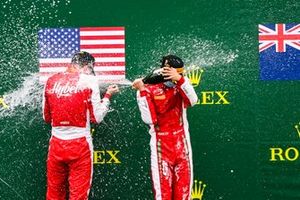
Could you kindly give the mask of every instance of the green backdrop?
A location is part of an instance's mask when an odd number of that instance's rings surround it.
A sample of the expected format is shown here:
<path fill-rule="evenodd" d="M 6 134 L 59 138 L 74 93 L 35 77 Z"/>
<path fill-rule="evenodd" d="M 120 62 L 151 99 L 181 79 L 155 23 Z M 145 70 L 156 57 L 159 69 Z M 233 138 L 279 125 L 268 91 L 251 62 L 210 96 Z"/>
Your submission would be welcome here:
<path fill-rule="evenodd" d="M 2 0 L 0 12 L 1 45 L 0 70 L 0 94 L 6 94 L 11 110 L 0 110 L 0 199 L 44 199 L 46 190 L 45 167 L 50 127 L 43 122 L 41 112 L 41 93 L 42 89 L 37 80 L 38 65 L 37 52 L 37 29 L 48 27 L 117 26 L 124 26 L 126 34 L 126 76 L 130 81 L 142 76 L 157 66 L 160 56 L 173 53 L 183 58 L 186 64 L 200 66 L 204 69 L 200 85 L 194 88 L 202 102 L 188 111 L 194 162 L 194 178 L 206 184 L 202 200 L 291 200 L 300 198 L 300 161 L 298 160 L 299 136 L 295 127 L 300 121 L 299 94 L 300 81 L 259 81 L 258 44 L 258 24 L 273 23 L 299 23 L 300 3 L 296 0 L 250 0 L 246 1 L 232 0 L 177 0 L 173 1 L 155 0 L 151 1 L 91 0 L 87 1 L 55 0 Z M 149 134 L 146 126 L 142 123 L 135 99 L 135 92 L 128 87 L 122 86 L 120 94 L 113 98 L 112 108 L 101 125 L 97 127 L 94 136 L 94 147 L 101 156 L 100 160 L 106 163 L 94 165 L 94 176 L 90 199 L 152 199 L 149 160 Z M 216 91 L 227 91 L 226 99 L 230 104 L 216 104 L 219 99 Z M 111 157 L 108 151 L 120 151 L 115 155 L 121 163 L 109 162 Z M 210 98 L 215 101 L 211 104 L 203 104 L 203 99 Z M 272 161 L 272 153 L 282 151 L 282 157 L 274 155 Z"/>

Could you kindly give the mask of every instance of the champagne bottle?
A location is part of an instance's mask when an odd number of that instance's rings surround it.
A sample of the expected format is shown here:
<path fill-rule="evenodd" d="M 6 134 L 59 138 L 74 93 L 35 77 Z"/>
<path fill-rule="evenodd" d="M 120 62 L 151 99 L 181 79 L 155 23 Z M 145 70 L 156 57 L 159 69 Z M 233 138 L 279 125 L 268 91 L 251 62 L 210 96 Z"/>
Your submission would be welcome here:
<path fill-rule="evenodd" d="M 144 78 L 143 79 L 142 81 L 146 84 L 154 84 L 161 83 L 166 81 L 168 80 L 165 80 L 163 75 L 162 73 L 163 69 L 161 68 L 155 70 L 149 74 Z"/>

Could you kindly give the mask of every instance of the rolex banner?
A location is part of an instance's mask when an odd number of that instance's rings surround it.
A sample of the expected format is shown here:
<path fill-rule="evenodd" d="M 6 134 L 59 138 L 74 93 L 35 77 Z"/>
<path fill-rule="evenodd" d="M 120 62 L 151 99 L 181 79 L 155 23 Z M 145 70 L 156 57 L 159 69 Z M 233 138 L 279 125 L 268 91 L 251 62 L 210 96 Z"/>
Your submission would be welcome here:
<path fill-rule="evenodd" d="M 300 199 L 300 179 L 299 175 L 300 163 L 300 24 L 299 16 L 300 2 L 292 0 L 284 1 L 220 1 L 186 1 L 180 0 L 172 1 L 130 2 L 118 0 L 114 2 L 97 0 L 83 1 L 6 1 L 1 4 L 0 41 L 1 50 L 0 69 L 0 200 L 26 200 L 45 199 L 47 188 L 47 159 L 51 137 L 51 125 L 44 123 L 42 111 L 44 83 L 49 76 L 59 72 L 63 73 L 71 64 L 72 55 L 79 51 L 88 51 L 95 57 L 95 74 L 100 82 L 100 91 L 103 95 L 109 84 L 117 84 L 121 92 L 112 96 L 109 110 L 103 121 L 99 125 L 91 124 L 91 132 L 93 143 L 92 157 L 93 174 L 89 200 L 149 200 L 154 199 L 154 182 L 160 177 L 152 175 L 151 154 L 149 126 L 144 123 L 138 106 L 136 90 L 132 89 L 132 81 L 143 77 L 162 66 L 163 56 L 171 54 L 180 57 L 184 63 L 183 73 L 194 89 L 198 98 L 195 106 L 187 108 L 186 115 L 189 127 L 185 132 L 189 131 L 192 153 L 187 155 L 193 160 L 190 167 L 193 178 L 190 192 L 192 200 L 293 200 Z M 56 89 L 63 95 L 74 88 L 57 85 Z M 164 162 L 157 161 L 157 165 L 161 167 L 161 174 L 167 174 Z M 178 173 L 184 170 L 173 167 L 174 181 L 179 179 Z M 182 199 L 185 195 L 179 196 L 174 191 L 172 199 Z M 155 101 L 161 101 L 167 97 L 157 94 Z M 168 123 L 176 118 L 176 114 L 168 116 Z M 157 145 L 159 156 L 163 150 L 158 141 Z M 72 195 L 68 189 L 65 200 Z M 180 122 L 187 122 L 181 117 Z"/>

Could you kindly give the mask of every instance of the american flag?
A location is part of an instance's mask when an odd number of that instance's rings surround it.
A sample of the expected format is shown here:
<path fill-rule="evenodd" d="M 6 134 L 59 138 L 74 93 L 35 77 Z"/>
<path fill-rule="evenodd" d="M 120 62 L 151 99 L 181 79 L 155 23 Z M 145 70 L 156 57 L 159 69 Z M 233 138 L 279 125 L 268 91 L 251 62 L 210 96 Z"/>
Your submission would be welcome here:
<path fill-rule="evenodd" d="M 95 72 L 99 79 L 105 81 L 117 81 L 125 79 L 125 31 L 124 27 L 82 27 L 80 28 L 47 28 L 39 30 L 38 34 L 39 52 L 39 63 L 40 81 L 44 82 L 52 75 L 56 73 L 65 71 L 68 66 L 70 66 L 72 55 L 79 51 L 86 51 L 92 54 L 95 58 Z"/>
<path fill-rule="evenodd" d="M 260 70 L 260 76 L 262 80 L 300 80 L 300 24 L 266 24 L 258 26 L 259 32 L 258 38 L 259 42 Z"/>

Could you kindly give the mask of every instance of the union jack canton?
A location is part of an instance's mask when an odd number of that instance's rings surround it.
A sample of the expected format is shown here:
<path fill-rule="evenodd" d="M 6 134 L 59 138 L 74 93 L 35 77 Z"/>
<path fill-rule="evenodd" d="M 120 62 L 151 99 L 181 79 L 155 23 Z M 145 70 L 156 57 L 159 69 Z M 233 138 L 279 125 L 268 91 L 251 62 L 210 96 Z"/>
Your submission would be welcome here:
<path fill-rule="evenodd" d="M 260 73 L 260 78 L 263 80 L 300 80 L 300 24 L 267 24 L 263 25 L 259 25 L 259 51 Z"/>

